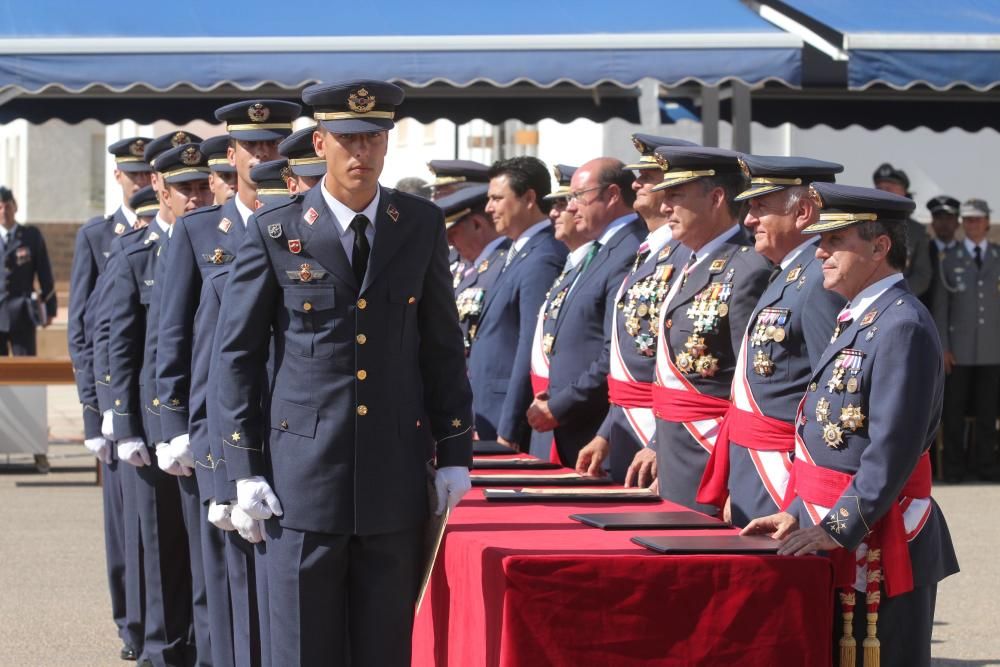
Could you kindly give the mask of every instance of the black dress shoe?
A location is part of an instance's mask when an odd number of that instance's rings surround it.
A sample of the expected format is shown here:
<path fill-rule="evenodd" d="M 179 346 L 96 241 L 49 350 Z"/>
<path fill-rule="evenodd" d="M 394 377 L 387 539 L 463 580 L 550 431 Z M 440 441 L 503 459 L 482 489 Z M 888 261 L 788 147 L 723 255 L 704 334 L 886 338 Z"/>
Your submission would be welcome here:
<path fill-rule="evenodd" d="M 120 658 L 125 661 L 136 661 L 138 657 L 134 648 L 127 644 L 124 644 L 120 652 Z"/>

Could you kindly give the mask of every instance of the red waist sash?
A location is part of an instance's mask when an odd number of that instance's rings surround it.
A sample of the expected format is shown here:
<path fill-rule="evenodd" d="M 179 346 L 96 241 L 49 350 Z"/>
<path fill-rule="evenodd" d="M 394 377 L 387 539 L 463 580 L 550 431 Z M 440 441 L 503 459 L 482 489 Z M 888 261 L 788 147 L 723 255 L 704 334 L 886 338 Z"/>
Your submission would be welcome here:
<path fill-rule="evenodd" d="M 907 543 L 902 510 L 898 502 L 893 502 L 885 515 L 874 524 L 867 539 L 869 550 L 882 549 L 881 562 L 888 597 L 893 597 L 913 590 L 912 566 Z M 832 507 L 836 504 L 853 479 L 852 475 L 821 467 L 796 459 L 789 488 L 794 488 L 794 493 L 805 501 L 826 507 Z M 932 476 L 929 455 L 926 451 L 919 459 L 913 472 L 900 492 L 900 497 L 925 498 L 931 496 Z M 832 552 L 835 571 L 835 579 L 838 586 L 851 586 L 854 580 L 855 564 L 855 552 L 845 549 L 840 549 Z M 786 495 L 786 507 L 790 500 Z"/>
<path fill-rule="evenodd" d="M 723 507 L 728 494 L 728 480 L 730 469 L 729 444 L 735 444 L 752 450 L 794 452 L 794 424 L 743 410 L 732 404 L 725 416 L 716 444 L 711 454 L 698 490 L 697 502 Z"/>
<path fill-rule="evenodd" d="M 609 402 L 614 405 L 625 408 L 653 408 L 653 383 L 616 380 L 609 375 L 607 378 L 608 386 Z"/>
<path fill-rule="evenodd" d="M 652 393 L 654 412 L 657 417 L 666 421 L 679 423 L 721 418 L 725 416 L 731 404 L 728 400 L 698 393 L 699 392 L 679 390 L 656 384 L 652 384 Z"/>

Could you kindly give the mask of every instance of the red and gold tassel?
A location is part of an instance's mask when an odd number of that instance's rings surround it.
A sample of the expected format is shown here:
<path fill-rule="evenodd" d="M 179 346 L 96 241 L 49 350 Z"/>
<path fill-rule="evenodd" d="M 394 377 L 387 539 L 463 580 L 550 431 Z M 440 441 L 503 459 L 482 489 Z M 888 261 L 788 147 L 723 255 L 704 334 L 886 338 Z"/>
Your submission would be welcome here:
<path fill-rule="evenodd" d="M 866 637 L 863 641 L 864 658 L 863 667 L 880 667 L 880 642 L 877 636 L 877 624 L 881 593 L 880 586 L 882 577 L 881 554 L 881 548 L 870 548 L 867 555 L 867 583 L 866 587 L 867 625 Z"/>
<path fill-rule="evenodd" d="M 843 632 L 839 643 L 840 653 L 840 659 L 839 663 L 841 667 L 854 667 L 856 659 L 856 641 L 853 634 L 853 628 L 854 610 L 856 602 L 856 593 L 851 587 L 840 591 L 839 595 L 841 606 L 843 625 Z"/>

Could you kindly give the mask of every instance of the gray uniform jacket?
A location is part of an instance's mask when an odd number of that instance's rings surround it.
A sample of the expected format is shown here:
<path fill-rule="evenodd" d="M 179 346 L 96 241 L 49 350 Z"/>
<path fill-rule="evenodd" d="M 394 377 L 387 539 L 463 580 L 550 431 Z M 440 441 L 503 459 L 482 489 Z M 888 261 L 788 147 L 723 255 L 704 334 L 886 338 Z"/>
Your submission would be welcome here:
<path fill-rule="evenodd" d="M 941 340 L 942 348 L 954 354 L 958 365 L 1000 365 L 1000 271 L 1000 246 L 989 242 L 982 261 L 982 269 L 978 267 L 962 241 L 941 253 L 939 261 L 940 271 L 932 301 L 934 318 Z"/>

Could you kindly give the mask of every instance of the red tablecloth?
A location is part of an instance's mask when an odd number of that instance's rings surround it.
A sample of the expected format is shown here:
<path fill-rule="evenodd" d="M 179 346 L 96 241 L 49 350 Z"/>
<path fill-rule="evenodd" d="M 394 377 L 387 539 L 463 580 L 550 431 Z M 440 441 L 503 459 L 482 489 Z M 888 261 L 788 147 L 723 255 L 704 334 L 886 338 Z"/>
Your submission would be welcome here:
<path fill-rule="evenodd" d="M 628 540 L 641 531 L 601 531 L 567 519 L 570 514 L 584 512 L 678 510 L 673 504 L 557 503 L 518 504 L 486 502 L 480 489 L 473 489 L 453 513 L 430 585 L 413 630 L 414 666 L 594 667 L 686 665 L 828 665 L 831 661 L 833 595 L 831 566 L 825 558 L 761 556 L 664 556 L 651 553 Z"/>

